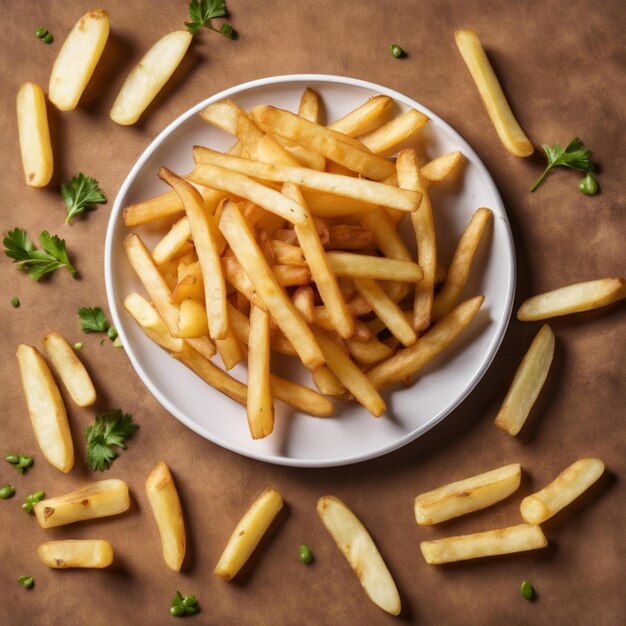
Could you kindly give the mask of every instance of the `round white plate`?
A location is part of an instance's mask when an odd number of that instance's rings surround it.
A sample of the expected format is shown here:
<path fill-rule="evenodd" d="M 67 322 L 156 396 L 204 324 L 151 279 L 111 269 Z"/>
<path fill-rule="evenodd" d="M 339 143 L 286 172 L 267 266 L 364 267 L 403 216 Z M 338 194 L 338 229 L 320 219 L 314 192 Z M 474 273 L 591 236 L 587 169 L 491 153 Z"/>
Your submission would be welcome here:
<path fill-rule="evenodd" d="M 410 98 L 385 87 L 355 79 L 322 75 L 294 75 L 267 78 L 243 84 L 210 97 L 179 117 L 152 142 L 131 170 L 116 199 L 108 226 L 105 250 L 105 274 L 107 294 L 113 320 L 136 372 L 163 407 L 192 430 L 217 444 L 243 455 L 276 464 L 306 467 L 338 466 L 374 458 L 403 446 L 434 426 L 463 401 L 487 370 L 503 338 L 511 312 L 515 285 L 515 257 L 511 232 L 502 200 L 490 175 L 473 149 L 442 119 Z M 377 420 L 357 404 L 337 403 L 336 417 L 320 419 L 300 414 L 277 402 L 275 432 L 264 440 L 252 441 L 248 431 L 245 409 L 211 387 L 149 340 L 123 308 L 124 297 L 132 291 L 144 292 L 126 259 L 122 244 L 128 232 L 122 221 L 122 207 L 166 191 L 156 174 L 161 165 L 185 174 L 193 167 L 191 148 L 195 143 L 223 150 L 230 148 L 234 138 L 200 120 L 197 112 L 213 102 L 229 97 L 246 109 L 265 102 L 295 112 L 303 89 L 309 86 L 321 95 L 329 122 L 338 118 L 378 93 L 393 97 L 398 113 L 412 106 L 431 118 L 418 137 L 423 159 L 459 149 L 465 157 L 464 172 L 457 184 L 431 188 L 440 258 L 447 265 L 458 239 L 475 209 L 487 205 L 495 215 L 480 244 L 463 297 L 483 293 L 486 301 L 471 325 L 455 343 L 426 369 L 411 388 L 397 388 L 386 394 L 388 413 Z M 163 235 L 163 225 L 151 225 L 137 229 L 149 248 Z M 300 379 L 313 387 L 309 374 L 302 368 L 285 368 L 277 358 L 278 372 L 302 369 Z M 245 366 L 238 366 L 231 373 L 245 382 Z"/>

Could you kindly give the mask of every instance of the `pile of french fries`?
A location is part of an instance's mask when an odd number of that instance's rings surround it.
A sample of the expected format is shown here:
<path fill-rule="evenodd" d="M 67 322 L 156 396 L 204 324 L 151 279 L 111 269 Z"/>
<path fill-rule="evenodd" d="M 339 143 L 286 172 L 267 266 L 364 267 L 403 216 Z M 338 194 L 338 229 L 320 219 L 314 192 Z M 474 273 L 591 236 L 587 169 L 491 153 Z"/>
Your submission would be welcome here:
<path fill-rule="evenodd" d="M 135 231 L 125 241 L 126 254 L 150 299 L 131 292 L 124 305 L 150 338 L 216 388 L 246 407 L 250 432 L 256 440 L 272 433 L 276 398 L 312 415 L 325 417 L 334 411 L 331 399 L 356 400 L 377 417 L 387 409 L 380 389 L 402 382 L 407 383 L 467 327 L 484 301 L 481 295 L 460 302 L 476 248 L 493 212 L 480 207 L 470 220 L 446 272 L 439 263 L 429 188 L 449 176 L 462 157 L 458 152 L 443 155 L 419 167 L 413 149 L 402 150 L 395 160 L 385 156 L 413 137 L 428 120 L 421 112 L 411 109 L 390 120 L 393 99 L 377 95 L 329 126 L 321 125 L 319 95 L 306 88 L 297 114 L 264 104 L 247 112 L 228 99 L 210 105 L 201 112 L 202 119 L 234 135 L 236 142 L 226 155 L 206 147 L 193 147 L 194 169 L 182 177 L 163 167 L 158 175 L 173 190 L 124 208 L 124 223 L 130 228 L 167 218 L 176 219 L 151 252 Z M 270 374 L 271 351 L 298 358 L 311 373 L 319 392 Z M 404 218 L 410 219 L 418 251 L 415 260 L 399 232 Z M 245 385 L 225 372 L 247 358 L 249 384 Z M 219 353 L 224 369 L 211 362 Z"/>

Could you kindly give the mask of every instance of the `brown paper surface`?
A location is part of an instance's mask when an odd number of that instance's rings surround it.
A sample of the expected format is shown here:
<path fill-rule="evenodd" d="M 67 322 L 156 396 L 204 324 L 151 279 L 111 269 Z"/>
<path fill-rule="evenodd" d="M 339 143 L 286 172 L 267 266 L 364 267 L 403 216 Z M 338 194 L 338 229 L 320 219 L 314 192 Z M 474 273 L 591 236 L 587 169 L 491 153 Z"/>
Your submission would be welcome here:
<path fill-rule="evenodd" d="M 268 75 L 311 72 L 345 75 L 381 83 L 413 97 L 443 117 L 469 141 L 487 165 L 505 201 L 514 234 L 518 265 L 517 305 L 532 294 L 577 281 L 626 274 L 624 258 L 624 4 L 620 2 L 410 2 L 395 0 L 360 2 L 228 1 L 233 24 L 242 37 L 234 43 L 214 33 L 202 32 L 173 78 L 137 125 L 128 128 L 115 125 L 107 115 L 126 74 L 154 41 L 186 20 L 186 2 L 105 1 L 113 29 L 102 60 L 76 111 L 62 114 L 49 105 L 55 160 L 54 182 L 45 190 L 28 189 L 23 182 L 15 120 L 15 93 L 24 80 L 38 81 L 46 88 L 53 60 L 72 24 L 93 5 L 82 0 L 2 3 L 0 48 L 2 155 L 1 232 L 19 226 L 36 236 L 43 228 L 64 237 L 81 278 L 75 282 L 65 270 L 37 285 L 2 256 L 0 263 L 0 408 L 0 453 L 27 452 L 36 456 L 35 466 L 23 477 L 1 459 L 0 484 L 13 483 L 18 491 L 14 499 L 0 502 L 0 623 L 19 625 L 167 624 L 169 601 L 177 589 L 198 595 L 202 610 L 195 624 L 591 624 L 616 625 L 624 621 L 624 369 L 624 305 L 552 321 L 557 340 L 554 364 L 544 390 L 523 433 L 514 440 L 493 427 L 493 419 L 519 361 L 540 325 L 513 321 L 493 365 L 469 398 L 437 427 L 397 453 L 355 466 L 321 470 L 299 470 L 273 466 L 238 456 L 200 438 L 169 415 L 144 388 L 123 351 L 80 332 L 75 312 L 79 306 L 106 306 L 102 253 L 107 220 L 116 193 L 132 165 L 155 135 L 193 104 L 223 89 Z M 18 342 L 37 345 L 51 329 L 86 345 L 80 355 L 94 378 L 100 398 L 95 409 L 78 410 L 66 396 L 77 457 L 73 472 L 64 476 L 43 460 L 29 422 L 14 354 Z M 427 566 L 419 553 L 420 540 L 518 524 L 520 498 L 545 485 L 566 466 L 585 455 L 603 458 L 608 472 L 583 498 L 544 526 L 551 545 L 543 551 L 442 567 Z M 98 410 L 118 406 L 131 413 L 142 428 L 106 475 L 126 480 L 132 493 L 132 510 L 119 517 L 44 531 L 19 507 L 25 496 L 41 488 L 55 496 L 102 476 L 86 470 L 81 432 Z M 528 160 L 511 157 L 499 142 L 453 40 L 457 28 L 477 29 L 520 123 L 535 144 L 565 142 L 579 134 L 600 164 L 601 195 L 590 199 L 577 192 L 578 173 L 555 171 L 535 195 L 528 190 L 545 162 L 540 150 Z M 403 615 L 393 619 L 371 604 L 317 517 L 314 504 L 323 494 L 334 494 L 348 503 L 369 528 L 397 582 L 402 597 Z M 413 496 L 435 486 L 511 462 L 521 462 L 525 476 L 518 493 L 490 509 L 431 528 L 417 528 L 413 514 Z M 230 532 L 249 503 L 268 485 L 282 491 L 287 508 L 240 578 L 232 584 L 217 579 L 212 572 Z M 157 532 L 142 485 L 157 460 L 165 459 L 176 478 L 186 518 L 189 551 L 181 574 L 170 572 L 163 563 Z M 37 560 L 36 546 L 55 538 L 103 538 L 113 542 L 115 565 L 104 571 L 52 571 Z M 57 186 L 80 171 L 97 177 L 110 202 L 68 227 Z M 535 603 L 524 602 L 517 589 L 528 578 L 539 594 Z M 302 541 L 316 554 L 313 566 L 304 567 L 296 555 Z M 54 33 L 55 43 L 46 46 L 32 35 L 40 25 Z M 35 588 L 28 592 L 15 581 L 21 573 L 35 576 Z M 396 61 L 387 50 L 390 43 L 400 44 L 410 56 Z M 19 310 L 9 304 L 14 294 L 22 301 Z"/>

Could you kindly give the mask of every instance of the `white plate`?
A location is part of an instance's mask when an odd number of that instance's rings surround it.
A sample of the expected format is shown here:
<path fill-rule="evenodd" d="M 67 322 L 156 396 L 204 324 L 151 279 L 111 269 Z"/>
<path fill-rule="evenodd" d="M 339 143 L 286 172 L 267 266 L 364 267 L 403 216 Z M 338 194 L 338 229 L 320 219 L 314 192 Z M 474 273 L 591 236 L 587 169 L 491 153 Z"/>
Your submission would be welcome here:
<path fill-rule="evenodd" d="M 112 318 L 136 372 L 163 407 L 195 432 L 219 445 L 246 456 L 281 465 L 308 467 L 338 466 L 374 458 L 405 445 L 435 425 L 461 403 L 485 373 L 501 343 L 511 313 L 515 284 L 515 258 L 512 238 L 504 206 L 493 181 L 477 154 L 450 126 L 426 108 L 403 95 L 385 87 L 355 79 L 322 75 L 295 75 L 268 78 L 246 83 L 208 98 L 178 118 L 156 138 L 133 167 L 116 198 L 108 226 L 105 251 L 105 281 Z M 213 389 L 145 337 L 123 307 L 124 297 L 133 290 L 144 292 L 124 255 L 123 242 L 127 232 L 121 213 L 124 206 L 167 190 L 155 175 L 161 165 L 184 174 L 193 167 L 191 147 L 199 143 L 226 151 L 233 143 L 232 137 L 202 121 L 197 113 L 210 103 L 229 97 L 246 109 L 265 102 L 295 112 L 303 89 L 309 85 L 321 95 L 330 122 L 377 94 L 392 96 L 399 112 L 413 106 L 431 118 L 419 137 L 426 159 L 454 150 L 461 150 L 466 159 L 463 180 L 453 189 L 432 189 L 440 257 L 447 265 L 456 242 L 473 212 L 480 206 L 490 207 L 495 215 L 477 254 L 464 295 L 485 294 L 485 304 L 471 325 L 447 352 L 438 357 L 409 389 L 398 388 L 386 396 L 389 412 L 377 420 L 356 404 L 338 403 L 337 417 L 320 419 L 292 412 L 282 405 L 277 407 L 275 432 L 264 440 L 252 441 L 248 432 L 245 409 Z M 162 228 L 151 226 L 138 229 L 149 247 L 163 234 Z M 245 381 L 245 368 L 237 365 L 232 374 Z M 301 367 L 304 380 L 311 384 L 310 376 Z"/>

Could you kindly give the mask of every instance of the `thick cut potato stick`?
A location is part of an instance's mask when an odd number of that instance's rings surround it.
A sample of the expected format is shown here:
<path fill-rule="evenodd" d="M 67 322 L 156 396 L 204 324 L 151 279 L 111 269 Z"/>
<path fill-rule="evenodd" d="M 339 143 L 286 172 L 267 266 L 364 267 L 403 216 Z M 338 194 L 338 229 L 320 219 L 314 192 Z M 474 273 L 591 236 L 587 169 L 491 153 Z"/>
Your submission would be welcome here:
<path fill-rule="evenodd" d="M 301 267 L 307 267 L 308 265 L 303 253 L 302 248 L 297 245 L 293 245 L 277 239 L 272 239 L 270 243 L 276 263 L 283 265 L 289 265 Z"/>
<path fill-rule="evenodd" d="M 455 39 L 459 50 L 470 72 L 497 133 L 506 149 L 515 156 L 524 157 L 530 156 L 534 150 L 532 144 L 523 131 L 513 114 L 505 95 L 476 33 L 472 31 L 455 31 Z"/>
<path fill-rule="evenodd" d="M 401 600 L 395 583 L 371 536 L 360 520 L 342 501 L 332 496 L 326 496 L 318 499 L 317 510 L 324 525 L 333 538 L 338 548 L 346 558 L 371 601 L 385 611 L 393 615 L 399 615 L 401 608 Z"/>
<path fill-rule="evenodd" d="M 127 77 L 111 109 L 110 116 L 113 121 L 122 125 L 129 125 L 134 124 L 170 78 L 182 60 L 192 40 L 192 34 L 185 30 L 178 30 L 169 33 L 156 42 L 133 69 Z"/>
<path fill-rule="evenodd" d="M 325 246 L 326 249 L 330 249 L 348 251 L 348 250 L 357 251 L 367 251 L 372 252 L 376 250 L 375 236 L 369 229 L 352 224 L 339 224 L 328 228 L 329 238 Z"/>
<path fill-rule="evenodd" d="M 376 280 L 415 282 L 421 280 L 423 275 L 421 267 L 412 261 L 401 261 L 389 258 L 364 255 L 347 252 L 328 251 L 327 254 L 328 262 L 332 271 L 338 276 L 352 278 L 362 278 Z"/>
<path fill-rule="evenodd" d="M 337 195 L 330 192 L 317 192 L 309 189 L 301 188 L 303 196 L 310 210 L 315 216 L 323 218 L 345 218 L 357 217 L 376 209 L 377 205 L 362 201 Z"/>
<path fill-rule="evenodd" d="M 205 304 L 205 294 L 200 267 L 198 262 L 194 262 L 179 270 L 179 278 L 172 291 L 171 298 L 171 302 L 176 305 L 180 305 L 184 301 L 188 299 L 192 299 Z"/>
<path fill-rule="evenodd" d="M 270 165 L 219 153 L 208 148 L 194 147 L 194 158 L 197 165 L 188 177 L 193 182 L 209 186 L 213 184 L 215 170 L 210 168 L 219 166 L 219 174 L 227 169 L 252 177 L 277 182 L 291 182 L 305 188 L 346 197 L 371 204 L 384 206 L 408 212 L 417 210 L 421 199 L 421 194 L 414 191 L 402 189 L 374 181 L 333 174 L 302 168 Z"/>
<path fill-rule="evenodd" d="M 133 227 L 161 219 L 173 216 L 185 211 L 181 201 L 175 191 L 169 191 L 167 192 L 140 202 L 125 207 L 123 211 L 123 217 L 125 225 L 129 227 Z"/>
<path fill-rule="evenodd" d="M 518 319 L 522 321 L 535 321 L 563 315 L 595 309 L 611 304 L 626 297 L 626 278 L 605 278 L 571 285 L 532 297 L 525 301 L 520 307 L 517 314 Z"/>
<path fill-rule="evenodd" d="M 415 499 L 414 507 L 417 525 L 432 525 L 488 507 L 504 499 L 519 488 L 521 477 L 521 468 L 519 464 L 511 464 L 475 476 L 451 483 L 419 495 Z"/>
<path fill-rule="evenodd" d="M 400 382 L 409 376 L 413 376 L 422 368 L 450 345 L 455 338 L 468 326 L 478 311 L 484 300 L 482 295 L 470 299 L 462 303 L 418 339 L 414 345 L 400 351 L 367 372 L 368 377 L 377 388 L 382 388 Z"/>
<path fill-rule="evenodd" d="M 332 402 L 327 398 L 306 386 L 272 375 L 271 374 L 270 379 L 272 395 L 279 400 L 306 414 L 317 417 L 326 417 L 331 415 L 334 408 Z"/>
<path fill-rule="evenodd" d="M 521 515 L 526 522 L 532 524 L 540 524 L 551 518 L 577 498 L 600 478 L 604 471 L 604 464 L 601 460 L 593 458 L 583 458 L 574 463 L 558 475 L 555 480 L 541 490 L 524 498 L 520 507 Z"/>
<path fill-rule="evenodd" d="M 324 307 L 316 306 L 313 311 L 313 323 L 323 329 L 336 332 L 336 328 L 329 314 L 328 310 Z M 351 337 L 358 341 L 367 341 L 373 336 L 366 324 L 357 319 L 354 318 L 354 333 Z M 367 312 L 371 312 L 369 306 Z M 360 314 L 357 310 L 354 314 Z"/>
<path fill-rule="evenodd" d="M 304 119 L 314 123 L 320 124 L 320 97 L 315 91 L 307 87 L 304 91 L 301 97 L 298 110 L 298 115 Z"/>
<path fill-rule="evenodd" d="M 74 450 L 65 407 L 62 397 L 46 362 L 38 351 L 30 346 L 22 344 L 17 347 L 17 355 L 21 378 L 29 414 L 38 445 L 47 461 L 62 472 L 67 473 L 72 469 L 74 462 Z"/>
<path fill-rule="evenodd" d="M 76 354 L 73 348 L 59 332 L 53 332 L 45 336 L 43 342 L 44 347 L 54 367 L 75 404 L 81 407 L 91 406 L 96 400 L 96 392 L 92 381 L 85 367 Z"/>
<path fill-rule="evenodd" d="M 82 521 L 120 514 L 126 511 L 130 506 L 130 499 L 127 485 L 123 481 L 115 479 L 108 479 L 88 484 L 81 488 L 61 496 L 45 499 L 34 505 L 34 511 L 38 522 L 41 528 L 50 528 Z"/>
<path fill-rule="evenodd" d="M 366 341 L 361 341 L 354 339 L 347 340 L 346 345 L 352 357 L 357 361 L 364 364 L 371 364 L 376 363 L 392 356 L 393 352 L 390 348 L 381 342 L 375 336 Z"/>
<path fill-rule="evenodd" d="M 311 281 L 312 277 L 309 268 L 303 267 L 299 267 L 288 265 L 273 265 L 272 270 L 279 284 L 286 287 L 290 287 L 304 285 L 308 285 Z"/>
<path fill-rule="evenodd" d="M 427 163 L 421 168 L 420 172 L 424 181 L 428 184 L 435 184 L 447 178 L 451 172 L 455 169 L 462 158 L 462 153 L 456 150 L 455 152 L 447 153 L 435 158 Z"/>
<path fill-rule="evenodd" d="M 296 166 L 300 166 L 300 162 L 288 153 L 282 145 L 271 135 L 264 133 L 243 111 L 239 111 L 237 118 L 236 134 L 248 156 L 250 159 L 274 165 Z"/>
<path fill-rule="evenodd" d="M 229 326 L 228 332 L 225 338 L 216 340 L 215 345 L 226 370 L 230 370 L 231 369 L 244 358 L 245 354 L 234 330 Z"/>
<path fill-rule="evenodd" d="M 312 287 L 308 286 L 301 286 L 296 289 L 292 296 L 292 300 L 297 309 L 299 310 L 304 318 L 309 324 L 313 323 L 313 314 L 315 299 L 315 294 Z"/>
<path fill-rule="evenodd" d="M 168 466 L 161 460 L 152 470 L 145 483 L 146 494 L 156 521 L 160 536 L 163 556 L 165 562 L 170 569 L 176 572 L 180 571 L 184 559 L 186 548 L 186 535 L 182 509 L 174 480 Z"/>
<path fill-rule="evenodd" d="M 58 108 L 63 111 L 73 110 L 76 106 L 94 71 L 99 61 L 109 36 L 109 18 L 107 12 L 103 9 L 93 9 L 82 16 L 74 26 L 65 40 L 54 63 L 50 77 L 48 96 L 50 101 Z"/>
<path fill-rule="evenodd" d="M 329 129 L 354 137 L 370 132 L 381 126 L 386 120 L 387 115 L 391 110 L 393 103 L 393 99 L 387 96 L 379 95 L 371 98 L 362 105 L 347 114 L 334 122 L 328 125 Z"/>
<path fill-rule="evenodd" d="M 131 293 L 124 299 L 124 307 L 138 323 L 147 336 L 160 346 L 169 351 L 176 352 L 182 350 L 184 343 L 183 339 L 173 337 L 151 303 L 146 300 L 139 294 L 135 293 Z"/>
<path fill-rule="evenodd" d="M 545 382 L 553 359 L 555 346 L 555 337 L 553 331 L 546 323 L 537 334 L 521 363 L 495 420 L 495 425 L 512 436 L 517 435 L 523 426 Z"/>
<path fill-rule="evenodd" d="M 336 343 L 322 329 L 315 329 L 315 335 L 326 359 L 326 364 L 339 380 L 372 415 L 378 417 L 384 413 L 386 406 L 384 401 L 365 375 L 351 360 L 341 347 Z"/>
<path fill-rule="evenodd" d="M 254 551 L 263 536 L 283 506 L 283 500 L 281 494 L 275 489 L 266 489 L 253 503 L 239 522 L 233 532 L 226 546 L 214 571 L 217 576 L 226 580 L 232 580 L 240 570 Z"/>
<path fill-rule="evenodd" d="M 385 211 L 380 209 L 368 212 L 362 215 L 361 219 L 361 223 L 372 235 L 377 246 L 385 256 L 395 260 L 413 262 L 412 257 L 401 238 L 394 224 Z"/>
<path fill-rule="evenodd" d="M 381 154 L 390 152 L 402 143 L 411 137 L 428 121 L 429 117 L 414 109 L 409 109 L 386 124 L 371 132 L 359 138 L 370 151 L 374 154 Z"/>
<path fill-rule="evenodd" d="M 323 155 L 312 151 L 304 147 L 289 141 L 279 136 L 275 136 L 272 138 L 281 145 L 288 154 L 302 166 L 308 168 L 319 171 L 325 171 L 326 161 Z"/>
<path fill-rule="evenodd" d="M 49 183 L 53 173 L 53 156 L 47 114 L 45 97 L 41 86 L 33 82 L 25 82 L 19 89 L 16 102 L 18 134 L 23 168 L 26 184 L 33 187 L 44 187 Z"/>
<path fill-rule="evenodd" d="M 487 208 L 480 208 L 475 212 L 467 226 L 456 247 L 451 264 L 448 270 L 447 277 L 441 289 L 433 301 L 432 315 L 433 322 L 440 319 L 456 306 L 465 285 L 470 270 L 474 255 L 485 228 L 492 215 L 492 211 Z M 436 260 L 433 268 L 436 270 Z"/>
<path fill-rule="evenodd" d="M 79 568 L 104 568 L 110 566 L 114 559 L 113 546 L 107 541 L 103 540 L 85 539 L 83 540 L 63 540 L 47 542 L 38 546 L 37 553 L 41 561 L 50 568 L 56 569 Z"/>
<path fill-rule="evenodd" d="M 182 248 L 188 243 L 191 236 L 191 231 L 188 218 L 185 216 L 177 221 L 163 238 L 157 243 L 152 252 L 152 256 L 155 262 L 160 265 L 178 257 Z"/>
<path fill-rule="evenodd" d="M 549 544 L 539 525 L 522 524 L 516 526 L 467 535 L 421 542 L 420 548 L 427 563 L 432 564 L 440 564 L 465 560 L 520 552 L 543 548 Z"/>
<path fill-rule="evenodd" d="M 257 291 L 267 310 L 297 351 L 302 361 L 306 367 L 312 368 L 324 364 L 324 358 L 309 327 L 277 281 L 268 265 L 240 211 L 235 203 L 229 202 L 223 208 L 219 228 Z"/>
<path fill-rule="evenodd" d="M 312 377 L 315 384 L 318 389 L 322 394 L 332 396 L 342 396 L 348 393 L 346 388 L 332 371 L 325 365 L 312 370 Z"/>

